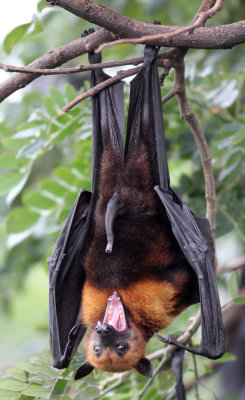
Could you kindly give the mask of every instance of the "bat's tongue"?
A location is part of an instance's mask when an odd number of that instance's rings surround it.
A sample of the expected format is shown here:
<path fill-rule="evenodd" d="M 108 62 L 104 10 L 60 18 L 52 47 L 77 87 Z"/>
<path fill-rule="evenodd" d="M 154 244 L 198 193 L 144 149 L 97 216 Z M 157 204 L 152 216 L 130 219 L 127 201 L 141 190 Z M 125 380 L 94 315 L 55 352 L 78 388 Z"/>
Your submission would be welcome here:
<path fill-rule="evenodd" d="M 122 303 L 116 291 L 114 291 L 113 295 L 109 297 L 104 317 L 103 322 L 104 324 L 108 324 L 113 326 L 117 331 L 122 331 L 126 329 L 127 327 L 126 321 L 123 304 Z"/>

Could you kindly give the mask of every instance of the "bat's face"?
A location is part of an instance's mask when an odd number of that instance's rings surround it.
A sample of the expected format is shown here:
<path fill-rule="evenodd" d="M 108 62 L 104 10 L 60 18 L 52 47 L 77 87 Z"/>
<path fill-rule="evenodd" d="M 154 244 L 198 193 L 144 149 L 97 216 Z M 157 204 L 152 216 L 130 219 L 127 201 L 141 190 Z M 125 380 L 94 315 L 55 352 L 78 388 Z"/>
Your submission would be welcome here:
<path fill-rule="evenodd" d="M 143 357 L 146 341 L 143 334 L 130 319 L 126 319 L 124 308 L 119 296 L 115 292 L 109 297 L 102 324 L 99 320 L 95 329 L 90 333 L 87 344 L 87 358 L 91 365 L 99 369 L 114 372 L 121 372 L 131 369 L 136 366 L 139 360 Z"/>

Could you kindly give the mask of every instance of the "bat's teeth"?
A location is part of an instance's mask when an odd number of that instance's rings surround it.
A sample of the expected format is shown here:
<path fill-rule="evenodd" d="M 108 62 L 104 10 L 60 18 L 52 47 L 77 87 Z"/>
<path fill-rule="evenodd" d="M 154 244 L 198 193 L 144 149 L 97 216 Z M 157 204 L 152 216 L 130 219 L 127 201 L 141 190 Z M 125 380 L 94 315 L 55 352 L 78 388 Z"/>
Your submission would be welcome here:
<path fill-rule="evenodd" d="M 98 321 L 97 326 L 101 325 L 101 323 L 102 322 Z"/>

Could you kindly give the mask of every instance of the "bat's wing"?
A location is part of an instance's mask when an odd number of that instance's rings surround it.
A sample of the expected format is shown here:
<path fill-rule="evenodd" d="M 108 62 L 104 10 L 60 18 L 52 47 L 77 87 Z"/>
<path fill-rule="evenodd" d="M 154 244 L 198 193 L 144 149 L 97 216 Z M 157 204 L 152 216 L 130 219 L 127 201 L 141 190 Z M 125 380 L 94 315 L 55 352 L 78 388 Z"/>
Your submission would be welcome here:
<path fill-rule="evenodd" d="M 81 296 L 83 287 L 86 277 L 83 263 L 84 255 L 89 245 L 93 230 L 93 215 L 98 193 L 97 189 L 100 171 L 100 163 L 103 150 L 103 142 L 102 137 L 109 136 L 113 142 L 113 148 L 116 154 L 123 153 L 124 117 L 123 92 L 123 83 L 119 82 L 92 98 L 93 134 L 92 159 L 92 193 L 81 190 L 71 210 L 56 244 L 52 254 L 48 261 L 50 286 L 49 307 L 50 342 L 52 358 L 52 365 L 57 368 L 63 368 L 67 367 L 86 331 L 86 327 L 82 325 L 80 318 Z M 91 73 L 91 87 L 109 78 L 102 70 L 97 70 Z M 101 55 L 90 54 L 90 63 L 101 62 Z"/>
<path fill-rule="evenodd" d="M 49 319 L 50 343 L 52 358 L 52 365 L 57 368 L 66 368 L 84 335 L 86 329 L 83 325 L 79 323 L 79 311 L 80 307 L 81 291 L 85 278 L 85 272 L 79 256 L 79 251 L 85 241 L 86 225 L 86 221 L 91 197 L 91 193 L 81 190 L 71 210 L 55 246 L 51 256 L 48 260 L 49 270 Z"/>
<path fill-rule="evenodd" d="M 158 51 L 155 47 L 146 46 L 144 62 L 142 69 L 131 83 L 131 93 L 126 146 L 126 156 L 139 136 L 143 134 L 144 140 L 148 142 L 148 146 L 153 172 L 152 176 L 154 187 L 169 219 L 174 234 L 187 260 L 197 275 L 199 286 L 202 323 L 202 339 L 199 349 L 188 347 L 179 343 L 172 337 L 165 339 L 155 335 L 162 341 L 176 345 L 194 353 L 204 355 L 210 358 L 218 358 L 224 353 L 225 349 L 224 331 L 220 303 L 215 279 L 212 237 L 209 224 L 207 219 L 195 217 L 181 198 L 170 186 L 164 135 L 159 78 L 155 61 Z"/>

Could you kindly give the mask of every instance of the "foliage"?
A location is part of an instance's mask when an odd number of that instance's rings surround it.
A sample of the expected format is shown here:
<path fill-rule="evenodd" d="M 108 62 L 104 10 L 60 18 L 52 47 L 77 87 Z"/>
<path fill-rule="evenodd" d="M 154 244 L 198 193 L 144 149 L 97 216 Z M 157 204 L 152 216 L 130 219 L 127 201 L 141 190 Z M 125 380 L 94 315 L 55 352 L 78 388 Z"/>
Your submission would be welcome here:
<path fill-rule="evenodd" d="M 4 311 L 8 310 L 16 288 L 21 288 L 27 272 L 37 263 L 41 263 L 47 270 L 46 263 L 62 225 L 81 187 L 90 190 L 91 148 L 91 112 L 89 100 L 85 101 L 68 114 L 63 114 L 62 107 L 73 99 L 81 90 L 85 91 L 89 84 L 81 78 L 73 77 L 74 86 L 69 83 L 64 84 L 67 78 L 57 78 L 47 92 L 46 78 L 42 78 L 44 95 L 36 83 L 31 90 L 24 91 L 20 102 L 5 101 L 0 110 L 0 147 L 0 295 Z M 245 175 L 240 172 L 245 170 L 245 104 L 244 99 L 245 87 L 243 66 L 245 57 L 237 48 L 230 51 L 215 52 L 195 51 L 188 53 L 186 73 L 188 94 L 192 108 L 197 114 L 205 133 L 211 152 L 216 182 L 218 211 L 217 220 L 217 236 L 223 236 L 232 231 L 244 252 L 245 237 Z M 49 352 L 45 351 L 9 370 L 0 382 L 0 398 L 4 400 L 36 398 L 57 399 L 90 399 L 101 398 L 129 399 L 136 398 L 145 385 L 145 379 L 133 373 L 127 376 L 120 387 L 109 391 L 120 378 L 116 375 L 96 372 L 82 381 L 73 382 L 74 372 L 84 359 L 84 352 L 76 354 L 69 369 L 59 372 L 51 368 Z M 164 106 L 165 123 L 171 179 L 172 183 L 187 201 L 193 211 L 201 216 L 205 213 L 205 196 L 201 164 L 194 140 L 185 122 L 179 118 L 178 101 L 174 98 Z M 5 51 L 21 53 L 22 60 L 25 64 L 54 47 L 77 38 L 85 26 L 81 26 L 80 20 L 62 11 L 47 9 L 43 0 L 38 3 L 38 14 L 31 22 L 16 28 L 6 36 L 3 46 Z M 164 14 L 163 23 L 183 24 L 190 20 L 194 9 L 198 9 L 200 2 L 196 0 L 189 4 L 178 1 L 132 1 L 121 0 L 118 11 L 124 15 L 150 21 Z M 174 379 L 169 362 L 142 399 L 171 397 L 174 389 Z M 232 298 L 235 303 L 244 305 L 244 297 L 239 296 L 237 276 L 235 272 L 226 278 L 220 278 L 219 282 L 226 301 Z M 124 47 L 105 50 L 105 59 L 129 57 L 131 51 L 141 55 L 142 46 Z M 186 330 L 188 317 L 192 316 L 196 306 L 183 313 L 171 326 L 171 333 Z M 186 355 L 184 374 L 186 381 L 192 381 L 195 374 L 192 356 Z M 210 362 L 197 357 L 197 367 L 199 375 L 208 374 L 212 369 Z M 227 4 L 223 12 L 215 17 L 217 23 L 230 22 L 231 13 Z M 173 76 L 171 72 L 162 91 L 164 96 L 172 87 Z M 148 351 L 153 352 L 163 346 L 155 340 L 151 340 Z M 237 0 L 229 7 L 240 12 L 242 2 Z M 63 31 L 63 25 L 68 22 L 75 29 Z M 203 388 L 205 400 L 213 397 Z M 50 38 L 47 32 L 53 30 L 57 33 Z M 232 361 L 232 356 L 228 356 L 220 361 Z M 115 4 L 108 0 L 107 5 L 115 9 Z M 127 103 L 129 90 L 126 84 L 125 93 Z M 199 342 L 199 332 L 194 339 L 194 344 Z"/>

